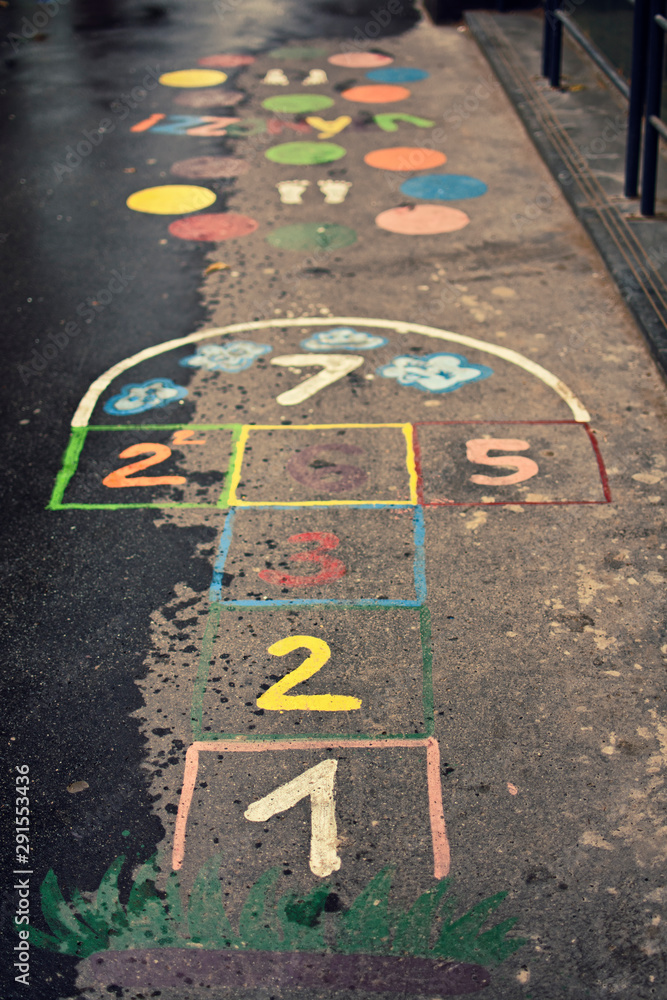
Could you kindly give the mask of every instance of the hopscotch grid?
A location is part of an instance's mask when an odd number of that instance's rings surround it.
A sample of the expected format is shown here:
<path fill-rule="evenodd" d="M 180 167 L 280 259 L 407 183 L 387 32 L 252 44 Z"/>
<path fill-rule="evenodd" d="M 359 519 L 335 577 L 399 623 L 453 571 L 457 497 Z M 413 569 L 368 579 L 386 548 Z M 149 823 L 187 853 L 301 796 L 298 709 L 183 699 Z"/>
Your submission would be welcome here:
<path fill-rule="evenodd" d="M 404 504 L 403 509 L 413 511 L 413 542 L 414 546 L 413 575 L 415 594 L 414 598 L 295 598 L 225 599 L 222 595 L 224 569 L 233 538 L 233 527 L 237 508 L 231 508 L 226 517 L 213 570 L 213 577 L 209 592 L 210 602 L 218 601 L 227 606 L 246 607 L 268 607 L 290 605 L 346 605 L 392 607 L 420 607 L 425 602 L 427 593 L 425 569 L 425 528 L 423 514 L 418 506 Z M 358 509 L 368 509 L 367 505 L 359 504 Z M 277 509 L 293 509 L 291 506 Z"/>
<path fill-rule="evenodd" d="M 376 749 L 399 748 L 411 749 L 422 748 L 426 750 L 428 802 L 434 866 L 434 877 L 439 880 L 450 873 L 450 850 L 443 808 L 439 744 L 432 735 L 415 741 L 402 738 L 393 738 L 391 743 L 370 738 L 358 744 L 357 749 L 371 750 Z M 300 741 L 285 739 L 273 744 L 242 744 L 221 740 L 210 743 L 195 742 L 187 750 L 183 782 L 176 821 L 172 854 L 172 870 L 181 870 L 185 854 L 187 823 L 196 785 L 199 766 L 199 756 L 201 752 L 233 753 L 240 752 L 273 752 L 297 750 L 303 751 L 305 745 Z M 330 750 L 347 747 L 350 742 L 339 737 L 330 740 L 319 735 L 307 744 L 312 751 Z"/>
<path fill-rule="evenodd" d="M 204 726 L 204 698 L 207 690 L 213 647 L 218 636 L 222 610 L 233 611 L 240 605 L 229 602 L 213 602 L 210 606 L 194 687 L 191 714 L 193 738 L 201 741 L 232 740 L 250 743 L 288 739 L 282 734 L 258 734 L 219 732 L 207 732 Z M 422 694 L 423 728 L 419 732 L 379 735 L 372 733 L 340 734 L 302 733 L 288 738 L 298 741 L 316 739 L 350 740 L 423 739 L 433 735 L 434 718 L 433 713 L 432 662 L 430 619 L 428 609 L 415 603 L 412 607 L 419 610 L 420 643 L 422 654 Z M 339 602 L 338 608 L 387 611 L 401 605 L 377 602 L 369 603 L 351 600 Z M 262 601 L 259 607 L 264 608 L 271 605 Z"/>

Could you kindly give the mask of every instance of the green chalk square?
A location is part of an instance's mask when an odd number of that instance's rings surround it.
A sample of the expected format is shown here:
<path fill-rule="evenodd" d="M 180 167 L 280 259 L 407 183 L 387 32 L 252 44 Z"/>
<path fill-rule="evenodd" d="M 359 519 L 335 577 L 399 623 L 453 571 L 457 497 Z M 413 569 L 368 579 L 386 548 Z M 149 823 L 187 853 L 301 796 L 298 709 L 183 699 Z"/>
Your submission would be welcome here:
<path fill-rule="evenodd" d="M 47 508 L 51 510 L 80 509 L 132 509 L 185 507 L 219 509 L 227 506 L 232 467 L 242 426 L 237 424 L 144 424 L 140 425 L 96 425 L 73 429 Z M 182 484 L 122 487 L 107 501 L 103 481 L 109 473 L 152 457 L 151 464 L 129 475 L 128 483 L 139 477 L 175 476 L 187 480 Z M 117 456 L 128 446 L 141 443 L 156 444 L 170 452 L 169 456 L 151 455 L 150 449 L 122 459 Z M 90 454 L 99 448 L 105 434 L 113 435 L 110 448 L 102 448 L 102 460 L 92 458 Z M 229 440 L 225 442 L 222 461 L 213 454 L 224 432 L 229 432 Z M 216 466 L 207 471 L 202 468 L 207 459 Z M 187 482 L 188 474 L 198 482 Z M 184 436 L 180 442 L 176 437 L 180 432 Z M 131 500 L 135 489 L 138 500 Z"/>

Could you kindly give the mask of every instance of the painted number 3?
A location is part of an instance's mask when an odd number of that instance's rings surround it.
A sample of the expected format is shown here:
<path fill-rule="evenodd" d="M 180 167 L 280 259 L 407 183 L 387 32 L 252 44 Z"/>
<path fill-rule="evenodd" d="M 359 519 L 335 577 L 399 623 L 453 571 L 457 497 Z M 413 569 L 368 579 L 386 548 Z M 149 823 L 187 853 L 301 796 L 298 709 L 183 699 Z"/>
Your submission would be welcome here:
<path fill-rule="evenodd" d="M 325 555 L 326 551 L 337 548 L 339 544 L 339 539 L 336 535 L 326 532 L 307 532 L 290 536 L 287 541 L 292 544 L 317 542 L 316 548 L 291 554 L 290 561 L 305 563 L 315 563 L 321 567 L 320 572 L 310 575 L 294 575 L 272 569 L 261 570 L 258 575 L 263 581 L 280 586 L 290 588 L 297 587 L 314 586 L 329 581 L 338 579 L 346 574 L 346 566 L 342 561 Z"/>

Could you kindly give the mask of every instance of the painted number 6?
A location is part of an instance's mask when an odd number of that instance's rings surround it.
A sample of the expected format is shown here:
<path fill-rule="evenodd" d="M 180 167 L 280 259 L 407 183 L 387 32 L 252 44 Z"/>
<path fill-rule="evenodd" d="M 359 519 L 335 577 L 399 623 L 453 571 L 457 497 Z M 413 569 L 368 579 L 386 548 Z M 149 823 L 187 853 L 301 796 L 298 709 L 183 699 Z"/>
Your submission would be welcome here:
<path fill-rule="evenodd" d="M 466 444 L 466 452 L 467 458 L 471 463 L 517 469 L 514 473 L 497 477 L 475 474 L 469 478 L 475 484 L 494 486 L 515 484 L 528 480 L 539 473 L 539 468 L 536 462 L 526 456 L 510 455 L 488 456 L 489 450 L 507 451 L 523 451 L 530 447 L 529 442 L 519 439 L 501 439 L 486 438 L 469 440 Z"/>

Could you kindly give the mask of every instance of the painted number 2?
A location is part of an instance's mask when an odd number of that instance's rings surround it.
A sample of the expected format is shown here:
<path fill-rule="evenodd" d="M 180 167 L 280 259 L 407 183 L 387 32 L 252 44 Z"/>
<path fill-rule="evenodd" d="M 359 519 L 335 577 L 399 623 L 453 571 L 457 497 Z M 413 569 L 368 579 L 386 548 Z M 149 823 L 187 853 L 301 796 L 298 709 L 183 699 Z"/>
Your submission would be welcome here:
<path fill-rule="evenodd" d="M 307 636 L 290 636 L 278 641 L 268 648 L 270 655 L 282 656 L 300 648 L 307 648 L 312 653 L 300 665 L 274 684 L 256 700 L 258 707 L 270 711 L 291 711 L 296 710 L 333 712 L 356 710 L 361 707 L 361 700 L 354 697 L 328 694 L 312 695 L 286 695 L 292 688 L 310 678 L 321 669 L 330 658 L 331 652 L 327 643 L 317 637 Z"/>
<path fill-rule="evenodd" d="M 249 805 L 244 814 L 245 818 L 252 822 L 265 822 L 275 815 L 291 808 L 304 798 L 309 797 L 311 805 L 311 840 L 309 864 L 312 873 L 323 879 L 341 868 L 341 859 L 337 853 L 337 828 L 335 814 L 334 783 L 338 763 L 334 758 L 321 762 L 262 798 Z"/>
<path fill-rule="evenodd" d="M 110 473 L 102 481 L 104 485 L 110 488 L 119 488 L 143 486 L 174 485 L 181 485 L 187 482 L 186 477 L 175 475 L 145 477 L 137 476 L 131 479 L 127 477 L 135 473 L 154 465 L 160 464 L 171 456 L 172 452 L 170 448 L 164 444 L 147 442 L 134 444 L 123 451 L 118 456 L 122 459 L 148 453 L 149 457 L 127 465 Z"/>
<path fill-rule="evenodd" d="M 292 544 L 314 542 L 318 543 L 316 548 L 291 554 L 290 561 L 315 563 L 321 567 L 317 574 L 298 576 L 272 569 L 262 569 L 258 575 L 263 581 L 280 586 L 290 588 L 297 587 L 314 586 L 329 581 L 341 578 L 347 571 L 344 562 L 324 554 L 327 551 L 337 548 L 339 544 L 339 539 L 336 535 L 326 532 L 307 532 L 290 536 L 287 541 Z"/>
<path fill-rule="evenodd" d="M 527 450 L 530 446 L 529 442 L 519 439 L 501 439 L 485 438 L 469 440 L 466 444 L 466 452 L 468 460 L 473 463 L 515 469 L 513 473 L 501 476 L 490 476 L 478 474 L 471 475 L 470 480 L 475 484 L 492 486 L 516 484 L 528 480 L 539 473 L 539 467 L 536 462 L 527 457 L 514 454 L 510 455 L 489 456 L 488 451 L 493 450 L 513 452 Z"/>

